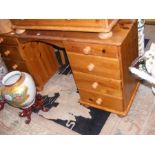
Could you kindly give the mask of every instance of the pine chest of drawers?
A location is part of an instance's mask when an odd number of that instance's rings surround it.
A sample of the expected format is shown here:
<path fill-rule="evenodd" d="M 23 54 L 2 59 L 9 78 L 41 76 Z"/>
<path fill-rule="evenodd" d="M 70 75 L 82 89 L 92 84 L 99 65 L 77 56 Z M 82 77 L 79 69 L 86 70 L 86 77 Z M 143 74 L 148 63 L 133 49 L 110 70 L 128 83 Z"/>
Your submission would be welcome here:
<path fill-rule="evenodd" d="M 14 70 L 18 70 L 28 72 L 28 69 L 25 63 L 25 62 L 22 57 L 22 54 L 19 48 L 21 48 L 18 45 L 18 40 L 16 38 L 12 38 L 4 36 L 2 38 L 0 35 L 1 40 L 0 47 L 0 52 L 1 56 L 3 59 L 9 71 Z"/>
<path fill-rule="evenodd" d="M 138 83 L 132 76 L 128 68 L 133 60 L 138 56 L 138 52 L 137 25 L 136 21 L 126 22 L 120 23 L 113 29 L 113 35 L 111 38 L 103 40 L 98 39 L 92 34 L 88 34 L 87 39 L 83 39 L 76 41 L 64 41 L 64 45 L 66 48 L 69 60 L 73 73 L 76 84 L 80 94 L 80 102 L 85 105 L 113 112 L 119 115 L 126 115 L 132 103 L 135 94 L 138 87 Z"/>

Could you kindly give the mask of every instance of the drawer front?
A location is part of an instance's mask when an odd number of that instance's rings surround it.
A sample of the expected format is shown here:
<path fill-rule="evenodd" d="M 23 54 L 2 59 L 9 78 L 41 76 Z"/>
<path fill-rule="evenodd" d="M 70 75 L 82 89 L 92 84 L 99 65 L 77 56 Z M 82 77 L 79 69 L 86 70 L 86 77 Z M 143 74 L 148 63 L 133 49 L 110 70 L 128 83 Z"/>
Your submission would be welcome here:
<path fill-rule="evenodd" d="M 107 58 L 97 57 L 89 55 L 87 56 L 80 54 L 76 54 L 68 52 L 67 53 L 71 67 L 73 72 L 76 71 L 85 73 L 98 76 L 101 76 L 105 78 L 109 78 L 118 79 L 118 81 L 121 77 L 120 78 L 120 73 L 119 60 L 117 59 Z"/>
<path fill-rule="evenodd" d="M 74 78 L 78 88 L 81 89 L 82 89 L 98 93 L 105 95 L 114 96 L 118 98 L 122 98 L 122 89 L 121 82 L 120 80 L 116 80 L 104 78 L 100 77 L 87 74 L 79 72 L 74 71 L 73 74 L 74 72 Z"/>
<path fill-rule="evenodd" d="M 22 61 L 22 58 L 17 47 L 12 47 L 14 46 L 10 47 L 12 46 L 0 46 L 0 52 L 2 57 L 4 58 L 17 60 Z"/>
<path fill-rule="evenodd" d="M 24 62 L 16 61 L 8 59 L 3 59 L 9 71 L 16 70 L 23 71 L 24 72 L 28 72 L 29 73 L 25 63 Z"/>
<path fill-rule="evenodd" d="M 90 55 L 99 56 L 105 57 L 118 58 L 118 48 L 115 46 L 104 45 L 98 44 L 81 43 L 74 42 L 70 42 L 64 41 L 64 45 L 67 51 L 69 52 L 78 53 L 86 55 Z"/>
<path fill-rule="evenodd" d="M 17 42 L 15 38 L 8 37 L 2 36 L 0 36 L 0 44 L 11 45 L 17 45 Z"/>
<path fill-rule="evenodd" d="M 113 97 L 111 97 L 95 93 L 88 91 L 86 91 L 81 89 L 79 90 L 80 94 L 80 102 L 88 105 L 94 107 L 98 107 L 100 109 L 106 109 L 104 110 L 109 109 L 107 110 L 111 109 L 111 111 L 123 111 L 123 101 L 124 100 Z"/>

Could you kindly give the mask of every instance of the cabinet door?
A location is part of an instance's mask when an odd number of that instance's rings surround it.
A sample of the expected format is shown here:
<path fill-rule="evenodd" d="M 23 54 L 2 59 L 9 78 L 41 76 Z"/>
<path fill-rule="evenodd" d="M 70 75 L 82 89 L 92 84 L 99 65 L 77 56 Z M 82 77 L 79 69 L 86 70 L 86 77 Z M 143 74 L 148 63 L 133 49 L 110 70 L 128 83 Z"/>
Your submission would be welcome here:
<path fill-rule="evenodd" d="M 39 42 L 30 42 L 21 45 L 23 53 L 23 56 L 26 63 L 31 74 L 35 80 L 37 84 L 37 85 L 42 87 L 57 70 L 58 69 L 58 65 L 54 52 L 54 48 L 51 46 L 47 44 Z"/>

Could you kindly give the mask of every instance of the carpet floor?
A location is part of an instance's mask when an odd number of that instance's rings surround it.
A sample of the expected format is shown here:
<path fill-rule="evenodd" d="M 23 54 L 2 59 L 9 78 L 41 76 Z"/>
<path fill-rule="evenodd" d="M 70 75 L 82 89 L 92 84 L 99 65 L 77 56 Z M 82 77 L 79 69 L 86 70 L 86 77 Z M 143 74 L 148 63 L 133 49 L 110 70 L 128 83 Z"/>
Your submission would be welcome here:
<path fill-rule="evenodd" d="M 155 134 L 155 122 L 153 118 L 155 114 L 155 98 L 151 90 L 150 86 L 146 83 L 142 83 L 140 86 L 134 99 L 133 104 L 127 116 L 122 118 L 121 118 L 114 114 L 110 114 L 105 124 L 101 130 L 99 134 L 102 135 L 108 134 L 106 135 L 125 134 Z M 42 113 L 37 114 L 33 113 L 32 116 L 32 122 L 28 125 L 26 125 L 23 118 L 19 118 L 18 115 L 19 109 L 14 108 L 8 105 L 5 105 L 5 109 L 0 112 L 0 135 L 9 134 L 16 134 L 14 135 L 21 134 L 49 134 L 53 135 L 57 134 L 70 135 L 77 135 L 78 133 L 54 122 L 45 119 L 49 117 L 49 113 L 44 114 Z M 150 39 L 147 45 L 146 50 L 150 47 L 151 42 L 155 42 L 155 26 L 151 25 L 145 25 L 145 38 Z M 60 88 L 50 87 L 49 83 L 53 80 L 53 76 L 47 83 L 44 88 L 44 90 L 40 93 L 45 94 L 53 90 L 50 89 L 54 89 L 56 90 Z M 82 115 L 85 117 L 90 117 L 87 109 L 82 107 Z M 78 109 L 72 107 L 72 109 L 76 115 L 80 115 L 81 106 L 79 106 Z M 55 109 L 53 109 L 50 117 L 62 118 L 61 113 L 61 109 L 57 116 L 53 115 Z M 62 107 L 67 102 L 68 104 L 69 100 L 67 97 L 67 92 L 65 93 L 66 98 L 62 98 L 63 102 Z M 74 120 L 76 116 L 72 115 L 66 115 L 67 118 Z M 75 93 L 75 97 L 78 101 L 78 97 Z M 74 89 L 73 87 L 68 89 Z M 70 100 L 74 100 L 74 96 L 73 98 Z M 64 93 L 63 91 L 62 89 L 62 93 Z M 72 103 L 74 102 L 69 102 Z"/>

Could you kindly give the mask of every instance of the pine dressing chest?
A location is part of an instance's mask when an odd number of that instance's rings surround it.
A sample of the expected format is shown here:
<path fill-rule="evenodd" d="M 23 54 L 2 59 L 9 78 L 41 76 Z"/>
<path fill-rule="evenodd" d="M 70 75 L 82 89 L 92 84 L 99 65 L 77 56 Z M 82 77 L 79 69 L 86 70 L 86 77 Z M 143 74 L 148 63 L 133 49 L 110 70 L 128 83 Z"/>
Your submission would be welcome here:
<path fill-rule="evenodd" d="M 71 31 L 66 30 L 61 32 L 60 27 L 55 28 L 58 30 L 48 30 L 48 25 L 44 25 L 46 26 L 45 30 L 42 26 L 40 31 L 35 25 L 29 23 L 30 27 L 24 33 L 20 34 L 11 33 L 0 35 L 0 37 L 4 39 L 3 43 L 0 44 L 2 57 L 4 55 L 5 62 L 9 66 L 15 60 L 17 65 L 17 63 L 26 64 L 24 63 L 32 60 L 34 50 L 36 49 L 28 47 L 33 47 L 34 44 L 37 44 L 36 48 L 47 48 L 43 47 L 42 43 L 46 43 L 51 44 L 57 46 L 66 50 L 69 61 L 73 74 L 74 79 L 80 94 L 80 103 L 85 105 L 115 113 L 119 115 L 124 116 L 128 113 L 137 89 L 139 84 L 132 76 L 128 68 L 133 60 L 138 56 L 138 39 L 137 24 L 136 20 L 119 20 L 113 28 L 107 29 L 102 30 L 102 32 L 106 32 L 111 30 L 112 34 L 111 38 L 105 39 L 101 39 L 99 36 L 99 32 L 101 29 L 96 29 L 91 33 L 92 27 L 85 27 L 87 32 L 82 32 L 81 27 L 79 24 L 78 31 L 75 31 L 75 27 L 68 25 Z M 28 71 L 30 71 L 31 66 L 36 65 L 33 63 L 29 63 L 29 65 L 23 65 L 22 69 L 27 72 L 27 68 L 25 66 L 29 67 Z M 5 59 L 7 54 L 10 49 L 10 47 L 13 52 L 11 59 Z M 18 20 L 14 20 L 13 24 L 15 24 L 20 28 L 25 28 L 22 24 L 18 23 Z M 34 77 L 38 74 L 43 75 L 38 72 L 35 76 L 33 71 L 31 71 Z M 18 41 L 18 48 L 23 48 L 18 51 L 16 45 Z M 53 60 L 54 64 L 55 68 L 57 67 L 55 60 Z M 29 46 L 25 47 L 24 44 L 29 43 Z M 46 53 L 42 53 L 42 57 L 45 57 Z M 43 64 L 41 61 L 37 64 Z M 44 63 L 44 67 L 48 68 Z M 48 72 L 44 70 L 45 74 Z M 49 73 L 53 72 L 48 70 Z M 6 45 L 5 42 L 5 37 L 6 38 Z"/>

